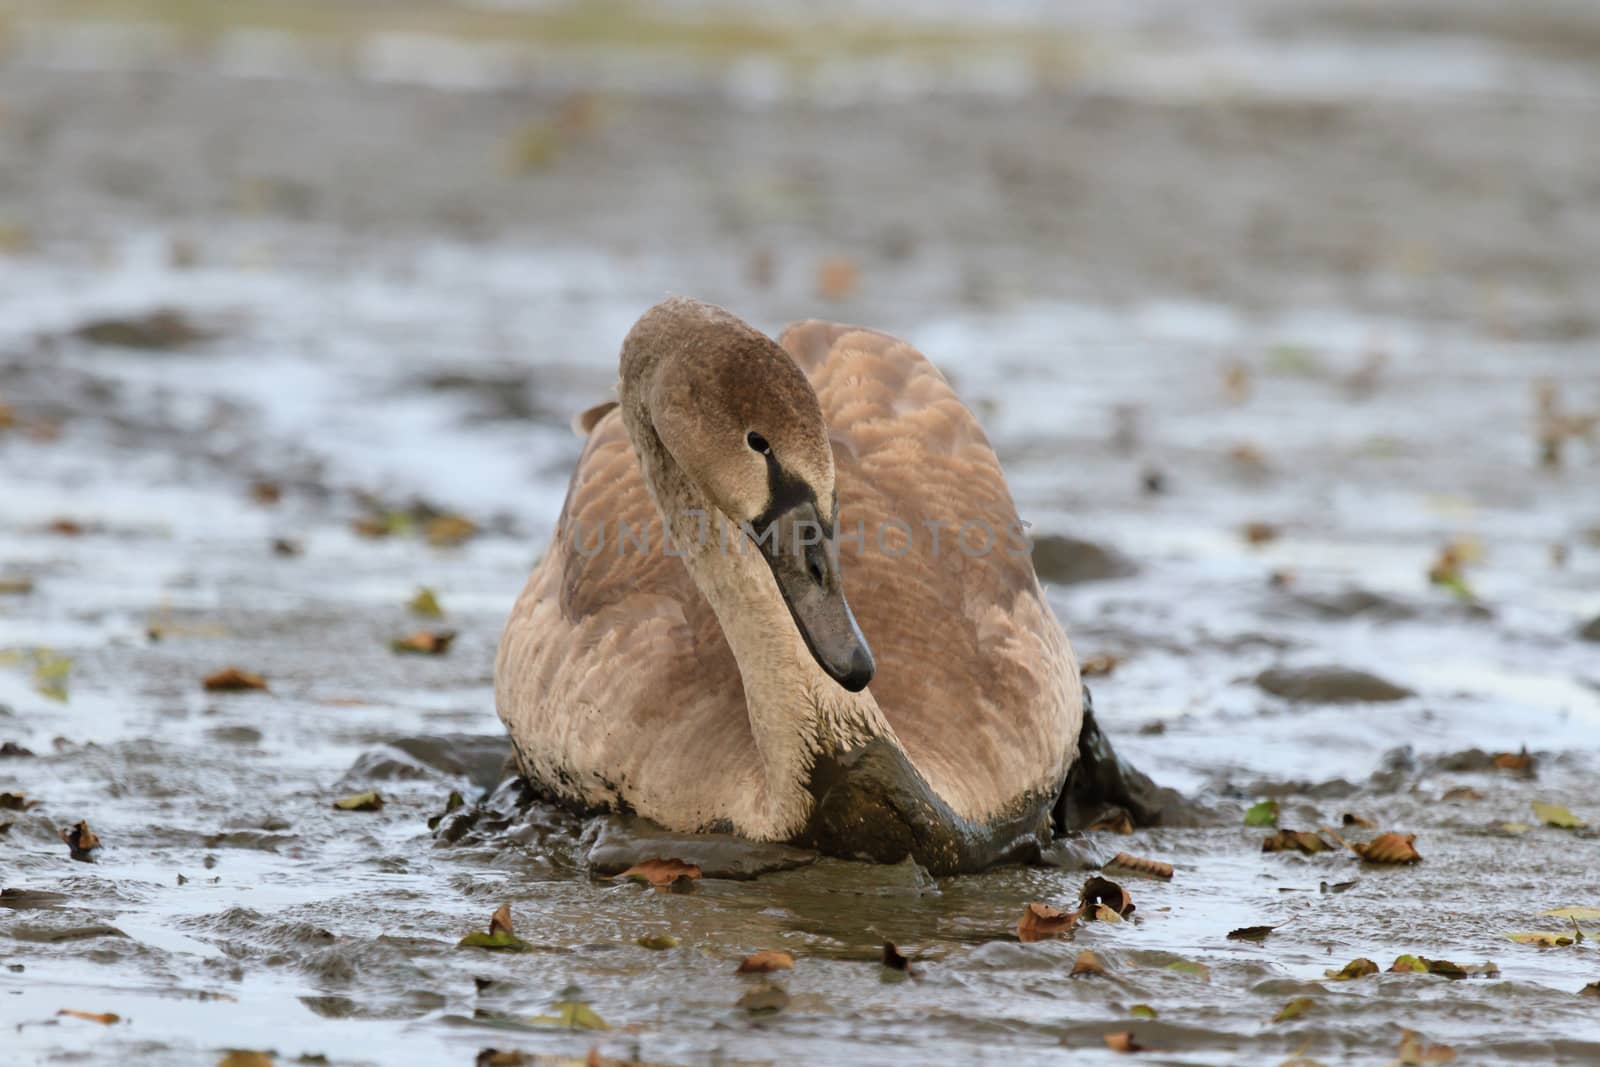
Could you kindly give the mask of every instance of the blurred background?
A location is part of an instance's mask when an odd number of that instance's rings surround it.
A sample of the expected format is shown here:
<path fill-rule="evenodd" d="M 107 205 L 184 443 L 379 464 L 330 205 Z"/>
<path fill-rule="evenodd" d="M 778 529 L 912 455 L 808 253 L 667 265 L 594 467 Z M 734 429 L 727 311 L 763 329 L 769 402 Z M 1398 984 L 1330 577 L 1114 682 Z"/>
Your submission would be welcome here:
<path fill-rule="evenodd" d="M 1592 797 L 1600 710 L 1600 163 L 1600 6 L 1581 0 L 1407 0 L 776 3 L 315 0 L 0 0 L 0 739 L 30 755 L 0 762 L 0 786 L 47 798 L 8 835 L 22 873 L 82 896 L 83 916 L 121 923 L 141 950 L 52 950 L 27 964 L 53 990 L 84 988 L 82 965 L 105 951 L 123 994 L 178 985 L 253 991 L 261 1047 L 295 1027 L 357 1061 L 412 1021 L 471 1010 L 419 978 L 385 978 L 370 1010 L 328 1005 L 356 980 L 321 947 L 293 947 L 296 924 L 439 938 L 491 908 L 462 889 L 478 878 L 564 887 L 570 911 L 544 914 L 553 939 L 603 939 L 587 886 L 541 852 L 428 859 L 421 821 L 450 787 L 491 784 L 503 749 L 489 686 L 499 625 L 553 527 L 580 444 L 567 420 L 611 392 L 620 340 L 644 308 L 675 292 L 720 303 L 772 334 L 793 318 L 827 317 L 897 332 L 936 361 L 986 426 L 1041 545 L 1036 558 L 1119 748 L 1162 781 L 1221 805 L 1344 786 L 1405 792 L 1423 824 L 1441 774 L 1525 745 L 1546 758 L 1544 787 Z M 1391 892 L 1470 900 L 1478 870 L 1509 860 L 1463 847 L 1429 882 Z M 66 858 L 54 831 L 87 816 L 107 843 L 93 885 Z M 390 803 L 353 839 L 324 800 L 379 783 Z M 229 701 L 201 690 L 198 679 L 229 664 L 264 674 L 270 692 Z M 624 1017 L 655 993 L 562 963 Z M 1221 1014 L 1198 1062 L 1234 1062 L 1253 1024 Z M 171 874 L 222 856 L 209 896 L 171 890 Z M 1043 1002 L 1005 1041 L 1066 1041 Z M 441 656 L 397 656 L 390 642 L 449 626 Z M 402 975 L 412 952 L 366 942 L 363 968 Z M 86 998 L 30 993 L 0 1008 L 45 1015 Z M 657 1049 L 704 1052 L 697 1030 L 662 1022 Z M 54 1029 L 27 1039 L 52 1055 L 80 1038 Z M 820 1055 L 830 1048 L 801 1026 L 790 1051 Z M 407 1036 L 451 1051 L 479 1034 Z M 292 965 L 263 980 L 254 965 L 287 952 Z M 412 598 L 422 588 L 444 605 L 442 623 Z M 1550 956 L 1536 979 L 1572 983 Z M 174 1024 L 163 1048 L 193 1051 Z"/>

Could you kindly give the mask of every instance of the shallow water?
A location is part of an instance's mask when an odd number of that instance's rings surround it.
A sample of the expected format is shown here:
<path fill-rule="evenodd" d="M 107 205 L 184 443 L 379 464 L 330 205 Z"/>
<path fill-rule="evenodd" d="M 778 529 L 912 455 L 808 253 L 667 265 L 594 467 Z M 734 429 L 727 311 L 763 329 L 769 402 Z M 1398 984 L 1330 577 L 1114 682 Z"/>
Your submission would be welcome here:
<path fill-rule="evenodd" d="M 1578 136 L 1600 83 L 1594 67 L 1534 63 L 1540 45 L 1496 22 L 1452 39 L 1365 27 L 1401 55 L 1473 54 L 1489 61 L 1436 69 L 1444 88 L 1368 83 L 1331 61 L 1315 69 L 1319 111 L 1284 110 L 1254 9 L 1198 39 L 1240 76 L 1222 83 L 1162 63 L 1175 44 L 1118 27 L 1126 66 L 1107 61 L 1045 99 L 1014 101 L 956 85 L 949 97 L 747 100 L 734 82 L 685 80 L 661 99 L 618 93 L 603 127 L 533 178 L 504 174 L 500 141 L 561 102 L 550 87 L 404 86 L 273 37 L 309 67 L 241 72 L 237 40 L 215 52 L 105 49 L 122 29 L 67 27 L 15 35 L 2 63 L 0 221 L 26 223 L 31 245 L 0 259 L 0 397 L 20 424 L 0 431 L 0 590 L 1 637 L 0 730 L 29 756 L 0 756 L 0 787 L 42 803 L 0 815 L 0 883 L 33 895 L 0 899 L 0 1018 L 8 1062 L 215 1063 L 228 1047 L 345 1063 L 468 1062 L 484 1047 L 674 1063 L 1116 1062 L 1101 1035 L 1131 1028 L 1156 1063 L 1386 1062 L 1408 1027 L 1476 1062 L 1591 1062 L 1600 1052 L 1595 943 L 1544 949 L 1509 942 L 1507 931 L 1562 929 L 1543 910 L 1600 903 L 1600 851 L 1593 831 L 1530 826 L 1536 799 L 1600 823 L 1600 647 L 1576 635 L 1600 610 L 1600 450 L 1575 439 L 1552 470 L 1537 464 L 1535 385 L 1552 381 L 1569 413 L 1600 411 L 1594 308 L 1594 146 Z M 450 845 L 427 828 L 453 789 L 474 801 L 497 783 L 504 749 L 490 691 L 497 631 L 557 513 L 578 446 L 565 421 L 609 390 L 618 342 L 637 313 L 668 291 L 694 291 L 772 329 L 820 313 L 898 331 L 939 363 L 985 422 L 1035 532 L 1083 537 L 1127 556 L 1134 574 L 1048 589 L 1081 657 L 1119 657 L 1093 686 L 1102 724 L 1131 762 L 1215 810 L 1215 826 L 1088 835 L 1093 856 L 1125 851 L 1174 863 L 1172 883 L 1127 877 L 1133 921 L 1085 925 L 1068 941 L 1018 944 L 1014 924 L 1030 900 L 1070 906 L 1087 871 L 1011 868 L 954 880 L 836 861 L 668 894 L 588 876 L 580 821 L 536 807 Z M 1242 811 L 1269 794 L 1295 829 L 1335 826 L 1346 811 L 1418 837 L 1419 866 L 1365 867 L 1348 853 L 1265 856 Z M 1394 703 L 1292 704 L 1255 684 L 1264 668 L 1360 667 L 1415 692 Z M 73 335 L 88 319 L 172 306 L 217 336 L 176 353 L 109 347 Z M 471 517 L 481 532 L 458 548 L 356 535 L 364 493 L 397 510 L 418 500 Z M 1500 967 L 1492 980 L 1395 974 L 1331 983 L 1324 970 L 1404 953 Z M 732 974 L 746 953 L 791 950 L 784 1011 L 754 1016 L 735 1003 L 763 981 Z M 455 947 L 505 901 L 533 952 L 507 955 Z M 831 304 L 814 293 L 817 260 L 843 252 L 863 271 L 858 292 Z M 1440 548 L 1467 540 L 1471 604 L 1427 580 Z M 389 640 L 428 625 L 459 632 L 444 657 L 397 657 Z M 615 1029 L 578 1033 L 528 1022 L 577 997 Z M 1346 56 L 1354 29 L 1333 17 L 1296 28 L 1299 46 Z M 206 693 L 199 679 L 228 664 L 263 673 L 266 693 Z M 55 832 L 85 818 L 103 843 L 92 863 L 73 862 Z M 1455 754 L 1527 749 L 1534 774 L 1481 769 Z M 41 692 L 39 648 L 71 658 L 64 702 Z M 908 982 L 877 963 L 885 939 L 919 959 Z M 437 590 L 445 620 L 411 617 L 405 603 L 423 585 Z M 1103 957 L 1109 978 L 1067 978 L 1081 949 Z M 380 790 L 382 811 L 336 812 L 333 799 Z M 1282 925 L 1259 945 L 1225 935 L 1260 923 Z M 1301 1019 L 1270 1021 L 1298 995 L 1317 1002 Z M 55 1015 L 59 1009 L 117 1013 L 115 1026 Z M 1240 532 L 1270 522 L 1279 536 L 1254 546 Z M 281 487 L 276 504 L 252 498 L 260 479 Z M 751 266 L 778 248 L 771 282 Z"/>

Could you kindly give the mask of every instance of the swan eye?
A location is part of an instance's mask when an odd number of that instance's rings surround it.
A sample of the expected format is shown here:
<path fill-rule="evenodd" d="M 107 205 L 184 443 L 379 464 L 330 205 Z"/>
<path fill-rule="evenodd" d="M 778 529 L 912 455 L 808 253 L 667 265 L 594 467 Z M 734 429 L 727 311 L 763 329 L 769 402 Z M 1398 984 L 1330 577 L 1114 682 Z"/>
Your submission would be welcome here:
<path fill-rule="evenodd" d="M 770 454 L 770 446 L 766 439 L 760 434 L 754 431 L 747 433 L 747 443 L 752 450 L 762 454 Z"/>

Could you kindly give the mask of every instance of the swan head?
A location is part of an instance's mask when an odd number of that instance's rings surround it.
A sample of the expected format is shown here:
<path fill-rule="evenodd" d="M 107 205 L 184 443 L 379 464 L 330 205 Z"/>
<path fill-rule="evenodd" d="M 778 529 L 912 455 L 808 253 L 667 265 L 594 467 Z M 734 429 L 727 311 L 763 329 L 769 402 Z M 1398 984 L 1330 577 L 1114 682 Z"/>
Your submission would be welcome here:
<path fill-rule="evenodd" d="M 832 450 L 819 401 L 804 373 L 775 342 L 723 309 L 694 300 L 675 297 L 645 312 L 624 341 L 621 364 L 623 414 L 637 445 L 635 422 L 647 422 L 675 463 L 713 507 L 741 528 L 746 542 L 723 551 L 756 550 L 765 559 L 793 622 L 818 665 L 837 683 L 853 693 L 866 687 L 875 673 L 875 662 L 846 599 L 841 577 L 836 525 L 838 510 Z"/>

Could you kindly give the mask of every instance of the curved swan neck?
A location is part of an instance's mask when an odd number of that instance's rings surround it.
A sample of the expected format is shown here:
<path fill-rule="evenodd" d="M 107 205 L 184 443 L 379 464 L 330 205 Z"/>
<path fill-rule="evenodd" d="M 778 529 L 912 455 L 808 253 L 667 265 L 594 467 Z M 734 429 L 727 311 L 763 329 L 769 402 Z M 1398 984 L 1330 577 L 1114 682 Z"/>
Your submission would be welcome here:
<path fill-rule="evenodd" d="M 734 812 L 735 825 L 748 835 L 780 840 L 801 831 L 813 805 L 807 786 L 818 753 L 854 746 L 876 736 L 894 737 L 869 691 L 851 694 L 830 679 L 813 660 L 795 626 L 764 558 L 747 544 L 742 530 L 717 508 L 672 455 L 656 431 L 639 376 L 631 376 L 622 382 L 621 412 L 645 480 L 671 540 L 671 551 L 680 556 L 697 586 L 711 606 L 738 665 L 751 729 L 763 762 L 760 795 L 739 798 L 746 810 Z"/>

